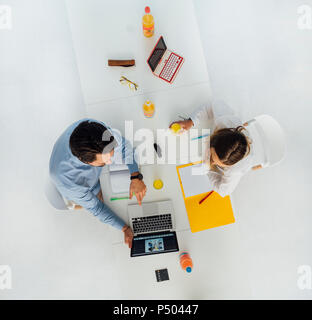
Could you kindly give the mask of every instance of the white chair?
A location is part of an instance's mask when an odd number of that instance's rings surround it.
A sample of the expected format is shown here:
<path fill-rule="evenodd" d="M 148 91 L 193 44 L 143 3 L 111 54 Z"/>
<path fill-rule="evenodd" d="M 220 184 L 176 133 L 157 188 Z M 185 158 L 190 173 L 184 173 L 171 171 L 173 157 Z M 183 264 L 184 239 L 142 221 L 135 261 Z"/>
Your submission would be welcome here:
<path fill-rule="evenodd" d="M 62 210 L 67 210 L 69 209 L 62 196 L 54 184 L 51 180 L 49 176 L 46 180 L 45 190 L 45 194 L 47 198 L 50 203 L 55 209 Z"/>
<path fill-rule="evenodd" d="M 245 123 L 244 126 L 248 127 L 247 129 L 250 134 L 254 148 L 256 162 L 252 169 L 258 169 L 268 167 L 276 164 L 280 162 L 283 158 L 285 154 L 285 139 L 283 130 L 277 121 L 272 117 L 268 115 L 260 115 Z"/>

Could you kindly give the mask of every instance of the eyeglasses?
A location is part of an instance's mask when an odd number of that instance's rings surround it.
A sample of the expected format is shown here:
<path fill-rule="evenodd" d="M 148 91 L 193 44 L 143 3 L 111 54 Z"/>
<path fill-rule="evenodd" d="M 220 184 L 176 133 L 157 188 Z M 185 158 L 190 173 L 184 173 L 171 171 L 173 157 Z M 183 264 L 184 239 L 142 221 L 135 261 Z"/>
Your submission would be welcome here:
<path fill-rule="evenodd" d="M 130 88 L 131 91 L 136 91 L 138 88 L 138 84 L 135 83 L 126 78 L 127 77 L 121 76 L 120 80 L 119 80 L 121 84 L 126 85 Z"/>

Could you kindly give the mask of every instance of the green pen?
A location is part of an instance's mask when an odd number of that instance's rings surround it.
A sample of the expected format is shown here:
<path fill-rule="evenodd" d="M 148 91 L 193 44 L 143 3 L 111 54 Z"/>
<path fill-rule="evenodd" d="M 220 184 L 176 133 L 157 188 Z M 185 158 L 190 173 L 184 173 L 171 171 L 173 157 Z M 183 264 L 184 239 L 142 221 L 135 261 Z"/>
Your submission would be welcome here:
<path fill-rule="evenodd" d="M 129 199 L 129 196 L 125 197 L 116 197 L 110 198 L 110 201 L 121 200 Z"/>

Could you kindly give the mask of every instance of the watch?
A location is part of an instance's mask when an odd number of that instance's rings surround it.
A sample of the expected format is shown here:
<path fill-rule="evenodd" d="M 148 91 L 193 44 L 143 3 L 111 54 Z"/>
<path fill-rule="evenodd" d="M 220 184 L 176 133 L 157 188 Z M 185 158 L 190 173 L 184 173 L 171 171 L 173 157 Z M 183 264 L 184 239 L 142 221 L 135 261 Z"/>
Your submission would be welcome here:
<path fill-rule="evenodd" d="M 132 176 L 131 175 L 130 180 L 136 179 L 143 180 L 143 175 L 140 173 L 136 174 L 138 175 Z"/>

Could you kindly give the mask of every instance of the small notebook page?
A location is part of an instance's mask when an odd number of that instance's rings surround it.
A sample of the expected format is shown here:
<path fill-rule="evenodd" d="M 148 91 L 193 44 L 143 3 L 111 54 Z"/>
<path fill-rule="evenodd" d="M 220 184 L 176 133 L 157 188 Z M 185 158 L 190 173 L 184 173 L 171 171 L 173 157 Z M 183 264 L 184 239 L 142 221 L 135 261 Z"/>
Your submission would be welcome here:
<path fill-rule="evenodd" d="M 206 172 L 206 168 L 201 162 L 200 164 L 192 165 L 185 167 L 179 169 L 179 172 L 184 192 L 186 198 L 189 197 L 208 192 L 212 190 L 212 186 L 210 182 L 209 178 Z"/>
<path fill-rule="evenodd" d="M 130 172 L 127 166 L 128 165 L 110 165 L 109 171 L 110 175 L 110 182 L 112 190 L 112 192 L 116 194 L 123 193 L 129 193 L 130 181 Z"/>
<path fill-rule="evenodd" d="M 128 166 L 125 164 L 110 164 L 109 166 L 109 170 L 110 172 L 117 171 L 121 171 L 128 170 Z"/>

